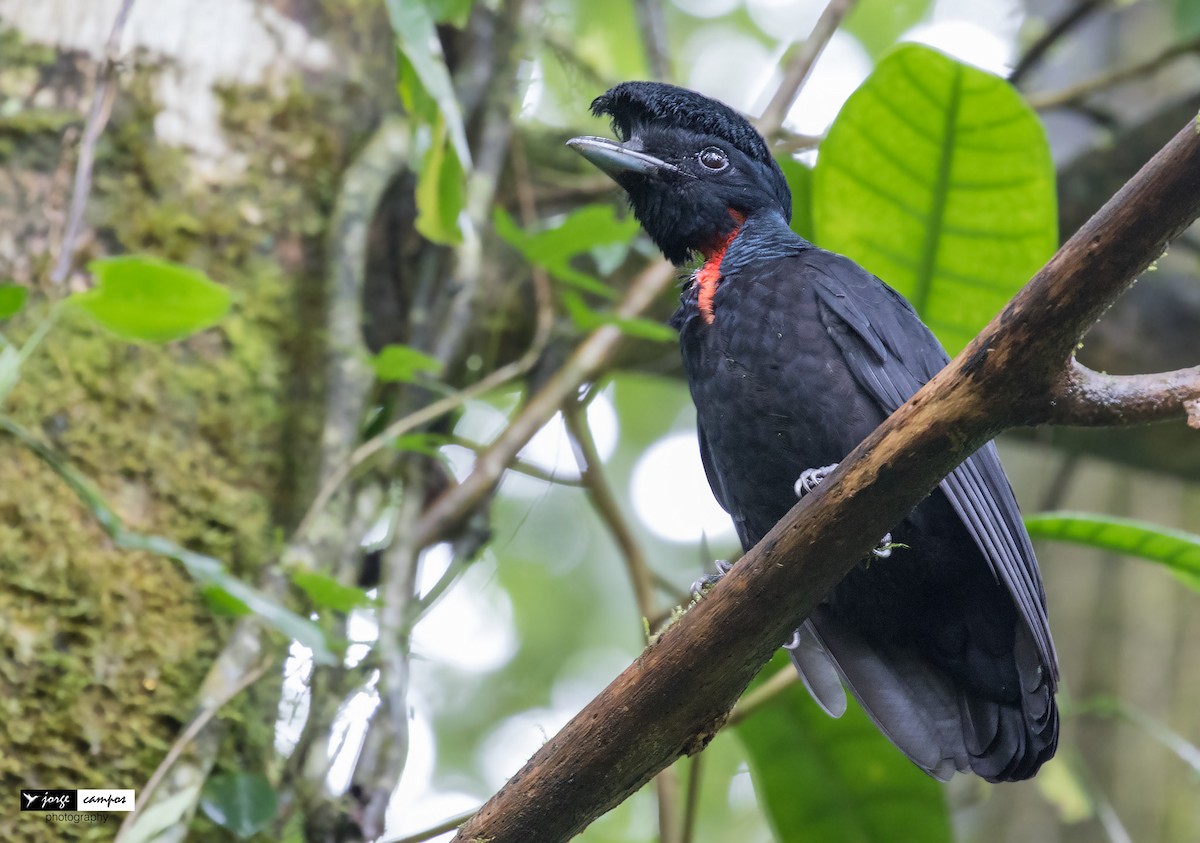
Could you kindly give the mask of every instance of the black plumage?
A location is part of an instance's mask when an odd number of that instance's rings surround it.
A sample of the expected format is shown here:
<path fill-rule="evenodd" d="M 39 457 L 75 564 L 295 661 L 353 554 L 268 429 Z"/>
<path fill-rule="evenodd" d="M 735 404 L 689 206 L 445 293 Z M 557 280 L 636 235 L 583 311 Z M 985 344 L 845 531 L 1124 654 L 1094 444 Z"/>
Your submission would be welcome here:
<path fill-rule="evenodd" d="M 698 253 L 705 259 L 685 287 L 672 323 L 679 329 L 684 365 L 696 407 L 702 458 L 714 495 L 733 518 L 745 549 L 756 543 L 796 502 L 794 485 L 802 471 L 838 462 L 888 415 L 947 363 L 945 352 L 904 298 L 849 259 L 820 249 L 791 231 L 788 185 L 759 133 L 731 108 L 693 92 L 659 83 L 631 82 L 617 86 L 593 102 L 593 112 L 611 115 L 620 142 L 580 137 L 569 142 L 626 189 L 636 216 L 667 257 L 679 264 Z M 858 565 L 803 624 L 789 651 L 816 700 L 835 717 L 845 709 L 844 683 L 887 736 L 916 764 L 939 779 L 968 769 L 993 782 L 1029 778 L 1055 751 L 1058 736 L 1057 667 L 1036 560 L 994 446 L 989 443 L 961 465 L 892 532 L 892 552 Z"/>

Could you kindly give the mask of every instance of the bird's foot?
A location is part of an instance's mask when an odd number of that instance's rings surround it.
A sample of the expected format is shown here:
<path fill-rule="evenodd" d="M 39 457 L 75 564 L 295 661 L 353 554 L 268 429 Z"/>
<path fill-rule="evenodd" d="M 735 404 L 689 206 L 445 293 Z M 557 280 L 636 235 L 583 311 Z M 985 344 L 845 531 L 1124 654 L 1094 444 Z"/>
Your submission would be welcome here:
<path fill-rule="evenodd" d="M 696 597 L 700 597 L 719 582 L 733 567 L 733 563 L 720 559 L 715 562 L 716 573 L 703 576 L 691 585 L 690 592 Z"/>
<path fill-rule="evenodd" d="M 810 493 L 830 474 L 837 468 L 838 462 L 824 467 L 806 469 L 802 471 L 794 486 L 796 497 L 801 498 Z M 877 546 L 871 552 L 873 559 L 886 559 L 890 557 L 893 549 L 904 545 L 893 543 L 890 531 L 881 540 Z"/>
<path fill-rule="evenodd" d="M 831 473 L 837 468 L 838 462 L 824 467 L 804 469 L 793 486 L 798 499 L 811 492 Z"/>
<path fill-rule="evenodd" d="M 890 557 L 894 548 L 905 546 L 892 542 L 891 532 L 885 534 L 876 547 L 871 552 L 872 557 L 876 559 L 886 559 Z"/>

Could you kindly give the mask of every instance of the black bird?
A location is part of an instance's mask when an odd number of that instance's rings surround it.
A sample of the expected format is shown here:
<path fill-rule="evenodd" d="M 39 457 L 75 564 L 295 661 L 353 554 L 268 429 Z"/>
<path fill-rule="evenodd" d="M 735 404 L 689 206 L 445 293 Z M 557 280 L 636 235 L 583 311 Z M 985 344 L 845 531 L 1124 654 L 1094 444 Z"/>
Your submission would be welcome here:
<path fill-rule="evenodd" d="M 609 115 L 620 142 L 585 136 L 567 142 L 625 189 L 636 217 L 667 258 L 679 266 L 699 254 L 704 260 L 685 284 L 672 324 L 679 329 L 684 366 L 697 411 L 701 455 L 714 495 L 733 518 L 743 547 L 749 549 L 842 458 L 949 361 L 945 351 L 903 297 L 846 257 L 820 249 L 790 230 L 791 198 L 787 182 L 759 132 L 728 106 L 685 89 L 659 83 L 629 82 L 618 85 L 591 103 L 594 115 Z M 835 717 L 846 709 L 845 684 L 886 736 L 923 770 L 940 780 L 967 769 L 992 782 L 1028 779 L 1054 754 L 1058 738 L 1057 666 L 1036 559 L 994 445 L 990 443 L 958 467 L 890 533 L 892 543 L 855 568 L 803 624 L 789 646 L 792 658 L 818 704 Z"/>

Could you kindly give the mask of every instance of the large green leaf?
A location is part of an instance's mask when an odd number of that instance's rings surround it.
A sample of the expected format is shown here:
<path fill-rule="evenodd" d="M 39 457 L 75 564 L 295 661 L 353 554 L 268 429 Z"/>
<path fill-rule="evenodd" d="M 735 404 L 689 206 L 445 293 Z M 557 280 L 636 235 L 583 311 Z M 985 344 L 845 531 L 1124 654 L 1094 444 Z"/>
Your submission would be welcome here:
<path fill-rule="evenodd" d="M 87 265 L 97 282 L 93 289 L 72 295 L 69 300 L 87 312 L 106 329 L 124 339 L 148 342 L 165 342 L 185 337 L 214 324 L 224 316 L 230 305 L 230 292 L 197 269 L 145 256 L 121 256 L 92 261 Z"/>
<path fill-rule="evenodd" d="M 446 122 L 446 129 L 460 160 L 468 165 L 471 159 L 461 113 L 446 64 L 440 49 L 436 30 L 435 13 L 441 14 L 440 3 L 436 10 L 421 0 L 384 0 L 395 35 L 397 47 L 405 62 L 401 66 L 399 85 L 402 95 L 418 86 L 421 93 L 434 103 Z M 433 122 L 432 115 L 426 113 L 417 115 L 427 122 Z M 405 105 L 411 109 L 413 104 L 405 96 Z"/>
<path fill-rule="evenodd" d="M 781 843 L 796 841 L 838 841 L 842 843 L 890 843 L 899 839 L 936 843 L 952 841 L 948 811 L 940 786 L 916 767 L 885 739 L 857 704 L 852 702 L 844 716 L 836 721 L 821 711 L 798 682 L 754 712 L 735 728 L 748 752 L 755 788 Z M 756 682 L 778 670 L 793 670 L 781 651 Z"/>
<path fill-rule="evenodd" d="M 418 213 L 414 225 L 421 235 L 433 242 L 453 245 L 461 242 L 462 236 L 458 221 L 466 199 L 465 173 L 455 148 L 449 141 L 444 116 L 439 114 L 434 123 L 431 139 L 420 164 L 415 192 Z"/>
<path fill-rule="evenodd" d="M 413 122 L 415 143 L 421 157 L 415 194 L 418 213 L 415 226 L 424 237 L 436 243 L 457 244 L 463 239 L 458 222 L 466 197 L 466 171 L 471 161 L 463 119 L 437 35 L 436 22 L 447 16 L 457 19 L 469 11 L 469 2 L 429 2 L 425 0 L 385 0 L 396 38 L 398 89 L 402 101 Z"/>
<path fill-rule="evenodd" d="M 1032 537 L 1086 545 L 1159 563 L 1171 569 L 1183 582 L 1200 592 L 1200 535 L 1181 530 L 1168 528 L 1137 520 L 1092 513 L 1057 511 L 1026 516 L 1025 523 Z"/>
<path fill-rule="evenodd" d="M 814 178 L 813 211 L 818 244 L 855 259 L 907 297 L 952 354 L 961 349 L 1051 255 L 1057 240 L 1054 170 L 1044 132 L 1035 114 L 1007 82 L 920 45 L 904 45 L 888 55 L 843 107 L 820 150 Z"/>
<path fill-rule="evenodd" d="M 200 806 L 209 818 L 241 839 L 245 839 L 264 829 L 276 818 L 278 800 L 277 793 L 265 777 L 258 773 L 239 773 L 216 774 L 206 782 L 202 792 Z"/>

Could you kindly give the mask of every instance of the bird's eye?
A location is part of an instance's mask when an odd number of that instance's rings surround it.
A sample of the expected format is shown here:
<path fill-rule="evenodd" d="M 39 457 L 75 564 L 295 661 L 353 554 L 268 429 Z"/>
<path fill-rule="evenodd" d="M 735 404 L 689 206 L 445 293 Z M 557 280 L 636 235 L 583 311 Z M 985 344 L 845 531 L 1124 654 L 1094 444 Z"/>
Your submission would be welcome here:
<path fill-rule="evenodd" d="M 698 154 L 698 161 L 706 168 L 713 171 L 718 171 L 724 169 L 728 164 L 728 159 L 725 153 L 720 149 L 716 147 L 707 147 Z"/>

